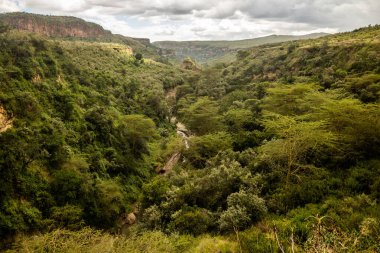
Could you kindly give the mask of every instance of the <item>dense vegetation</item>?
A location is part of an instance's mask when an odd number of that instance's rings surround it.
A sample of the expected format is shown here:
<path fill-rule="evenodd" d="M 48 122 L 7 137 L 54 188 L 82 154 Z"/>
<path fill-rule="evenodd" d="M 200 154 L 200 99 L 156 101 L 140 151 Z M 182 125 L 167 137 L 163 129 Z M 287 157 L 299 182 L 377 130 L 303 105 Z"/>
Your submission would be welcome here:
<path fill-rule="evenodd" d="M 15 241 L 13 251 L 78 252 L 380 252 L 380 46 L 380 26 L 372 26 L 347 33 L 333 35 L 318 39 L 260 46 L 237 54 L 237 61 L 202 70 L 186 71 L 128 54 L 120 44 L 46 40 L 32 35 L 9 31 L 0 36 L 1 89 L 0 104 L 12 119 L 12 128 L 0 133 L 0 201 L 0 236 Z M 125 235 L 116 235 L 119 217 L 139 207 L 138 223 L 128 228 Z M 188 150 L 168 120 L 173 114 L 191 131 Z M 183 155 L 173 170 L 163 176 L 153 174 L 176 151 Z"/>
<path fill-rule="evenodd" d="M 168 122 L 170 106 L 164 98 L 164 90 L 183 82 L 181 71 L 174 68 L 139 57 L 135 58 L 127 47 L 122 45 L 83 42 L 53 41 L 44 39 L 34 35 L 13 31 L 9 31 L 0 35 L 0 104 L 12 121 L 12 127 L 0 135 L 0 166 L 1 170 L 0 185 L 0 237 L 4 239 L 17 233 L 57 228 L 63 226 L 73 229 L 87 225 L 109 229 L 116 226 L 117 216 L 132 209 L 132 204 L 137 200 L 141 185 L 156 170 L 159 135 L 164 135 L 173 128 Z"/>
<path fill-rule="evenodd" d="M 185 162 L 178 166 L 169 177 L 158 177 L 144 186 L 143 203 L 145 210 L 143 216 L 144 224 L 152 228 L 195 235 L 206 233 L 236 233 L 240 238 L 240 246 L 247 252 L 296 251 L 379 251 L 380 208 L 379 204 L 380 164 L 380 26 L 374 26 L 347 33 L 311 40 L 261 46 L 238 54 L 238 60 L 231 64 L 223 64 L 206 70 L 192 83 L 178 87 L 176 108 L 179 118 L 195 134 L 190 139 L 190 148 L 184 151 Z"/>

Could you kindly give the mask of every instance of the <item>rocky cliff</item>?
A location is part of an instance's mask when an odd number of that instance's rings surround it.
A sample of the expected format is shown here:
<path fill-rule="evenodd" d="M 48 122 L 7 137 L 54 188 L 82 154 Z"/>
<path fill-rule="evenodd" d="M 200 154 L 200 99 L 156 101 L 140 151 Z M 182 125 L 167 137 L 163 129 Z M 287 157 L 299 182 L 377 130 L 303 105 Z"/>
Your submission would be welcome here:
<path fill-rule="evenodd" d="M 78 18 L 73 17 L 59 16 L 54 16 L 40 15 L 25 13 L 8 13 L 0 15 L 0 22 L 6 24 L 15 29 L 28 31 L 40 34 L 51 37 L 68 37 L 91 38 L 96 38 L 110 36 L 111 32 L 104 29 L 99 25 L 94 23 L 88 22 Z"/>
<path fill-rule="evenodd" d="M 151 44 L 149 39 L 145 38 L 134 38 L 116 34 L 112 34 L 110 31 L 106 30 L 101 26 L 97 24 L 89 22 L 79 18 L 67 16 L 52 16 L 18 12 L 8 13 L 0 14 L 0 23 L 8 26 L 14 29 L 26 31 L 58 39 L 83 40 L 87 40 L 100 42 L 117 43 L 124 44 L 130 47 L 135 52 L 141 53 L 146 57 L 156 59 L 160 58 L 159 49 Z"/>

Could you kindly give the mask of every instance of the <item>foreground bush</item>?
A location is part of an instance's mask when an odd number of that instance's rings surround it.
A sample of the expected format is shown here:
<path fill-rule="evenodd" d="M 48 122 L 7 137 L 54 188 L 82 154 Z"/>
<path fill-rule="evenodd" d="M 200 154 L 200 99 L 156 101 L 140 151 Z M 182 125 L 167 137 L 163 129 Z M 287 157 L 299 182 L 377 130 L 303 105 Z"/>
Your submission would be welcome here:
<path fill-rule="evenodd" d="M 19 252 L 61 252 L 74 253 L 78 252 L 85 253 L 90 253 L 94 252 L 101 253 L 106 253 L 110 252 L 115 253 L 121 252 L 126 253 L 153 253 L 208 252 L 232 252 L 238 252 L 236 243 L 217 237 L 204 236 L 196 238 L 186 235 L 178 235 L 174 234 L 169 236 L 159 231 L 153 231 L 145 232 L 139 235 L 135 234 L 129 236 L 129 237 L 113 235 L 89 228 L 85 228 L 79 231 L 72 231 L 59 229 L 52 232 L 41 235 L 37 235 L 29 237 L 21 237 L 12 250 L 7 251 L 8 253 Z"/>

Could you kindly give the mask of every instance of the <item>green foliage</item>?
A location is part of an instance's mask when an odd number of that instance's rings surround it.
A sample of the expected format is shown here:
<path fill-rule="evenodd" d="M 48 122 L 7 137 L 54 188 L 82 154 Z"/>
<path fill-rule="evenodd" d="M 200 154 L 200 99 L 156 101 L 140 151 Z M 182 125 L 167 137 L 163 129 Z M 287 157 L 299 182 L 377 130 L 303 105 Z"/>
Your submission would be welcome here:
<path fill-rule="evenodd" d="M 264 200 L 256 195 L 251 193 L 248 193 L 244 191 L 240 191 L 232 194 L 228 196 L 227 201 L 228 207 L 226 211 L 222 213 L 220 219 L 219 223 L 222 230 L 239 230 L 247 228 L 251 224 L 258 221 L 263 218 L 267 211 L 266 205 Z"/>
<path fill-rule="evenodd" d="M 380 120 L 378 78 L 379 26 L 319 39 L 262 46 L 245 51 L 238 61 L 230 64 L 220 64 L 205 70 L 185 71 L 147 59 L 141 65 L 142 56 L 134 56 L 120 44 L 54 40 L 49 40 L 13 31 L 0 35 L 0 119 L 7 124 L 6 132 L 0 123 L 0 233 L 5 239 L 24 232 L 58 230 L 35 237 L 35 242 L 24 238 L 16 245 L 25 251 L 50 251 L 101 252 L 105 249 L 117 252 L 328 252 L 379 252 L 379 180 Z M 89 226 L 111 232 L 121 225 L 115 222 L 133 210 L 138 214 L 138 224 L 121 230 L 128 230 L 129 237 L 114 236 L 84 227 Z M 170 172 L 152 178 L 153 173 L 171 156 L 179 153 L 181 157 Z M 174 116 L 190 130 L 175 137 L 175 127 L 169 122 Z M 223 231 L 228 237 L 215 236 Z"/>
<path fill-rule="evenodd" d="M 8 200 L 2 200 L 2 204 L 0 216 L 0 221 L 1 229 L 0 233 L 3 238 L 10 236 L 19 232 L 26 232 L 36 230 L 41 227 L 42 220 L 41 213 L 38 209 L 34 207 L 28 202 L 24 200 L 15 200 L 12 199 Z"/>
<path fill-rule="evenodd" d="M 231 139 L 230 135 L 224 132 L 219 132 L 217 133 L 204 135 L 202 136 L 192 137 L 190 140 L 190 146 L 188 150 L 185 150 L 184 154 L 191 164 L 196 168 L 201 168 L 205 166 L 208 159 L 212 158 L 216 155 L 221 151 L 229 149 L 232 147 Z"/>
<path fill-rule="evenodd" d="M 208 210 L 199 208 L 192 208 L 186 207 L 176 212 L 172 216 L 172 222 L 168 225 L 177 232 L 194 235 L 198 235 L 208 232 L 209 227 L 213 226 L 214 221 L 212 215 Z"/>
<path fill-rule="evenodd" d="M 222 125 L 220 122 L 220 117 L 218 114 L 219 109 L 217 103 L 213 101 L 208 98 L 200 98 L 196 103 L 192 104 L 189 108 L 183 109 L 180 113 L 181 117 L 183 121 L 191 131 L 198 135 L 203 135 L 208 133 L 217 132 L 222 129 Z"/>
<path fill-rule="evenodd" d="M 81 207 L 70 205 L 64 205 L 66 206 L 58 207 L 53 207 L 51 211 L 51 217 L 54 221 L 55 222 L 54 226 L 58 228 L 65 227 L 71 230 L 77 230 L 84 226 L 84 222 L 82 218 L 83 216 L 83 211 Z"/>
<path fill-rule="evenodd" d="M 0 35 L 0 76 L 2 84 L 0 88 L 0 107 L 10 119 L 11 128 L 4 132 L 0 131 L 0 207 L 1 224 L 0 231 L 2 238 L 34 230 L 62 227 L 78 229 L 86 225 L 107 229 L 113 228 L 117 219 L 137 200 L 143 181 L 154 172 L 155 157 L 150 157 L 152 152 L 159 153 L 152 144 L 160 138 L 156 129 L 157 124 L 166 131 L 172 131 L 166 120 L 169 112 L 164 93 L 164 80 L 183 80 L 181 70 L 149 60 L 137 68 L 134 64 L 134 58 L 128 51 L 128 47 L 119 44 L 56 40 L 48 40 L 38 36 L 12 30 Z M 175 81 L 174 86 L 180 83 Z"/>
<path fill-rule="evenodd" d="M 279 251 L 277 244 L 273 239 L 263 232 L 256 228 L 250 228 L 252 229 L 248 229 L 241 233 L 239 235 L 243 252 L 252 253 L 257 253 L 278 252 L 278 249 Z"/>

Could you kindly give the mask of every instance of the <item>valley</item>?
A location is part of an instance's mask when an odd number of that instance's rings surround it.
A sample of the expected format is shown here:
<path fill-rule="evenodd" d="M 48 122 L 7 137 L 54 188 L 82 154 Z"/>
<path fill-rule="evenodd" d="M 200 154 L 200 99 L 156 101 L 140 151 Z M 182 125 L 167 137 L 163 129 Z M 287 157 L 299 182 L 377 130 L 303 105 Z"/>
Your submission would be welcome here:
<path fill-rule="evenodd" d="M 274 36 L 242 41 L 184 42 L 158 42 L 112 34 L 100 26 L 77 18 L 18 13 L 0 15 L 0 251 L 13 252 L 275 252 L 379 252 L 380 245 L 380 25 L 374 25 L 336 34 L 312 34 L 305 37 Z"/>

